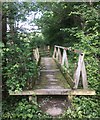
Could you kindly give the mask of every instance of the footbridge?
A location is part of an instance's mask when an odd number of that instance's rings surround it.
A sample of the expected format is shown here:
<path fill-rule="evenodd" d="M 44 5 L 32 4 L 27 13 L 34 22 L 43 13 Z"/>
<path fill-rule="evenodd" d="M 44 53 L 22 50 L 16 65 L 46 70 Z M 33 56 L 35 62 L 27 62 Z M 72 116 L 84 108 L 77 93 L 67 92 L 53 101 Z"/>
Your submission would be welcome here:
<path fill-rule="evenodd" d="M 24 90 L 20 92 L 13 92 L 9 94 L 11 95 L 24 95 L 29 96 L 29 99 L 31 99 L 31 96 L 36 95 L 73 95 L 94 95 L 96 94 L 94 90 L 92 90 L 89 88 L 88 87 L 87 73 L 86 72 L 85 63 L 84 59 L 85 55 L 82 51 L 74 49 L 73 49 L 70 47 L 68 48 L 60 46 L 55 45 L 54 48 L 53 54 L 51 57 L 50 52 L 50 47 L 47 48 L 49 49 L 37 49 L 39 48 L 33 49 L 33 53 L 34 59 L 35 59 L 37 64 L 40 68 L 39 73 L 39 78 L 37 79 L 35 84 L 31 90 Z M 75 61 L 74 63 L 72 62 Z M 71 54 L 71 58 L 70 56 Z"/>

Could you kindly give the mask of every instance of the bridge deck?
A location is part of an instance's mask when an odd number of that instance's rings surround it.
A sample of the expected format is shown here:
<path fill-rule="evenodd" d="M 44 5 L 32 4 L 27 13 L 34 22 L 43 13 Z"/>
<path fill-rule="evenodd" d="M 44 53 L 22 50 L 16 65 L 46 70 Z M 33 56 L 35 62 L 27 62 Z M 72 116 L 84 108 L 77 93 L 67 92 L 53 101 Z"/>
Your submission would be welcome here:
<path fill-rule="evenodd" d="M 55 61 L 50 57 L 42 57 L 41 60 L 40 67 L 41 65 L 41 70 L 40 79 L 39 79 L 37 84 L 35 85 L 34 90 L 28 90 L 16 93 L 10 93 L 10 95 L 95 95 L 95 91 L 91 90 L 77 89 L 79 90 L 72 90 L 67 82 L 67 81 L 62 74 L 60 70 L 59 70 L 57 65 Z"/>
<path fill-rule="evenodd" d="M 36 85 L 36 89 L 70 89 L 70 87 L 63 75 L 62 75 L 55 62 L 51 57 L 45 57 L 41 58 L 41 68 L 40 81 L 38 81 L 38 85 Z"/>

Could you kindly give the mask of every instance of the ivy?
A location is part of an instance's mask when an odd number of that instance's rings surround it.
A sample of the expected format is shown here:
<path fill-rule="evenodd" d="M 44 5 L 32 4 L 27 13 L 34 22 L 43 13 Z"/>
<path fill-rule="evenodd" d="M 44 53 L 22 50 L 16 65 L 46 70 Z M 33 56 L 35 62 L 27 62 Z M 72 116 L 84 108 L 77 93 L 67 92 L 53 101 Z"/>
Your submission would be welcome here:
<path fill-rule="evenodd" d="M 68 108 L 67 112 L 64 113 L 62 118 L 65 119 L 63 118 L 70 119 L 76 119 L 74 120 L 78 119 L 81 120 L 86 119 L 90 119 L 88 120 L 93 119 L 99 119 L 100 115 L 99 114 L 100 108 L 98 107 L 99 105 L 99 100 L 94 100 L 94 98 L 86 97 L 74 97 L 73 102 L 72 108 Z"/>
<path fill-rule="evenodd" d="M 38 120 L 45 120 L 47 118 L 49 120 L 52 118 L 48 115 L 44 114 L 43 114 L 41 110 L 39 110 L 39 106 L 33 99 L 32 103 L 30 103 L 26 100 L 28 99 L 22 99 L 19 101 L 16 102 L 18 103 L 13 103 L 14 104 L 12 108 L 11 109 L 12 102 L 11 104 L 7 105 L 6 106 L 6 102 L 3 103 L 3 107 L 4 107 L 3 111 L 2 120 L 7 120 L 5 119 L 10 120 L 16 120 L 20 119 L 21 120 L 21 119 L 26 120 L 35 120 L 33 119 Z M 14 98 L 11 99 L 14 100 Z"/>

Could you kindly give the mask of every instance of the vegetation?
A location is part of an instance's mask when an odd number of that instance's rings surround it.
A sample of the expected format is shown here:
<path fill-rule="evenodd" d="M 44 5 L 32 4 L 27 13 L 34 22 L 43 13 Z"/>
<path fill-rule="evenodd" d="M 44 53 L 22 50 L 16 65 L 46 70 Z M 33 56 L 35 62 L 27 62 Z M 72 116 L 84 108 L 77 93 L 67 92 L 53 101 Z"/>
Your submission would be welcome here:
<path fill-rule="evenodd" d="M 21 119 L 26 120 L 32 120 L 30 119 L 35 120 L 33 119 L 38 120 L 45 120 L 47 118 L 49 120 L 50 120 L 51 117 L 49 115 L 43 114 L 41 110 L 39 109 L 39 105 L 33 100 L 31 104 L 26 98 L 21 99 L 23 98 L 17 98 L 15 102 L 13 100 L 14 98 L 15 97 L 10 97 L 9 99 L 8 97 L 7 103 L 5 100 L 3 103 L 3 114 L 2 119 L 5 120 L 23 120 Z M 8 105 L 8 101 L 11 102 L 10 104 L 12 104 L 13 101 L 13 106 L 14 107 L 12 107 Z M 9 108 L 10 107 L 12 108 Z"/>
<path fill-rule="evenodd" d="M 100 60 L 100 53 L 99 49 L 100 45 L 99 38 L 100 40 L 100 16 L 99 12 L 100 6 L 98 2 L 94 3 L 63 3 L 42 3 L 35 3 L 21 2 L 17 3 L 17 2 L 8 3 L 4 2 L 6 3 L 2 3 L 2 43 L 0 43 L 0 48 L 3 48 L 3 50 L 0 49 L 1 53 L 2 58 L 2 64 L 3 68 L 2 72 L 3 96 L 3 109 L 2 120 L 43 120 L 52 120 L 53 118 L 41 112 L 38 105 L 33 99 L 33 103 L 29 103 L 26 96 L 25 98 L 21 97 L 12 97 L 7 94 L 13 91 L 17 92 L 27 88 L 28 89 L 34 89 L 34 83 L 36 82 L 38 74 L 38 67 L 35 60 L 33 56 L 33 48 L 49 45 L 52 47 L 56 44 L 61 46 L 70 47 L 77 49 L 83 50 L 85 53 L 85 61 L 88 79 L 89 87 L 95 90 L 97 94 L 96 96 L 78 97 L 74 97 L 73 101 L 71 109 L 70 107 L 61 117 L 57 118 L 61 120 L 66 119 L 91 119 L 95 118 L 100 119 L 100 107 L 99 109 L 100 103 L 99 99 L 100 91 L 100 72 L 99 68 Z M 20 24 L 26 22 L 30 25 L 34 25 L 32 30 L 28 30 L 20 26 Z M 31 16 L 31 21 L 27 18 L 34 12 L 33 18 Z M 38 27 L 37 31 L 35 28 L 36 24 Z"/>

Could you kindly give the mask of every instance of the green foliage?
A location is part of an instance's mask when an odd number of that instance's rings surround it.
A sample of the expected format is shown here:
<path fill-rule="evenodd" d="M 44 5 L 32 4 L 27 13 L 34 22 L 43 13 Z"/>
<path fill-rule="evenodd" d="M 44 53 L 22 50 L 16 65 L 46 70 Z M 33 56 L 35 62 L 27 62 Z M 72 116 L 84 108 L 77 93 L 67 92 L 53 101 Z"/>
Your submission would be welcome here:
<path fill-rule="evenodd" d="M 85 53 L 85 61 L 86 65 L 87 73 L 88 78 L 89 86 L 95 90 L 96 90 L 97 93 L 100 94 L 100 90 L 99 88 L 100 84 L 99 80 L 100 78 L 99 71 L 100 73 L 99 69 L 99 65 L 100 61 L 99 56 L 100 56 L 99 51 L 100 42 L 99 41 L 100 36 L 99 31 L 99 25 L 100 19 L 99 19 L 100 17 L 98 11 L 98 5 L 97 5 L 93 7 L 88 7 L 88 5 L 85 5 L 84 8 L 82 4 L 80 9 L 79 11 L 78 9 L 78 12 L 82 12 L 82 17 L 85 19 L 84 24 L 84 28 L 81 30 L 75 31 L 77 32 L 72 35 L 76 37 L 76 39 L 80 40 L 80 42 L 75 44 L 74 45 L 75 48 L 83 50 Z M 91 16 L 94 14 L 95 14 L 95 16 Z M 92 15 L 90 14 L 91 12 L 92 14 Z M 86 11 L 88 12 L 85 12 Z"/>
<path fill-rule="evenodd" d="M 97 56 L 99 55 L 99 50 L 98 46 L 99 46 L 98 34 L 93 34 L 89 36 L 90 35 L 86 36 L 82 33 L 84 32 L 78 32 L 80 33 L 76 33 L 80 39 L 81 39 L 80 44 L 76 44 L 75 47 L 75 48 L 79 48 L 78 47 L 84 51 L 85 51 L 85 59 L 87 72 L 88 80 L 90 87 L 94 89 L 98 92 L 100 92 L 99 88 L 98 90 L 100 82 L 99 81 L 100 76 L 99 73 L 99 64 L 100 62 Z"/>
<path fill-rule="evenodd" d="M 74 120 L 79 119 L 80 120 L 87 119 L 85 120 L 89 119 L 87 120 L 95 119 L 99 119 L 100 117 L 100 113 L 99 115 L 100 111 L 100 108 L 98 107 L 100 104 L 99 100 L 97 99 L 96 101 L 97 96 L 96 99 L 94 96 L 93 98 L 87 97 L 74 97 L 73 101 L 72 108 L 68 108 L 68 110 L 63 114 L 62 119 L 64 119 L 65 118 L 70 120 L 71 119 L 76 119 Z"/>
<path fill-rule="evenodd" d="M 6 56 L 7 65 L 4 69 L 6 73 L 4 74 L 7 79 L 7 83 L 6 81 L 9 90 L 12 91 L 21 91 L 26 85 L 27 81 L 32 82 L 32 81 L 36 81 L 37 79 L 38 70 L 37 66 L 33 57 L 32 48 L 31 46 L 30 48 L 30 43 L 28 42 L 24 42 L 24 38 L 23 41 L 19 38 L 20 39 L 16 39 L 16 41 L 19 40 L 19 42 L 15 44 L 14 45 L 13 41 L 11 45 L 10 39 L 7 43 L 7 48 L 4 48 L 4 49 Z"/>
<path fill-rule="evenodd" d="M 100 72 L 99 68 L 100 60 L 100 52 L 99 48 L 100 44 L 99 40 L 100 36 L 99 29 L 100 31 L 99 23 L 100 25 L 100 19 L 99 8 L 98 4 L 94 4 L 93 6 L 89 6 L 88 4 L 70 4 L 74 6 L 73 7 L 68 15 L 72 19 L 74 19 L 76 16 L 76 19 L 74 22 L 73 26 L 68 27 L 61 29 L 65 34 L 66 32 L 66 38 L 64 38 L 64 45 L 70 47 L 70 46 L 75 49 L 79 49 L 85 52 L 85 62 L 86 66 L 87 74 L 89 85 L 89 87 L 94 89 L 95 91 L 96 89 L 97 94 L 100 94 L 100 88 L 99 90 L 100 84 L 99 80 L 100 78 Z M 72 74 L 72 70 L 74 69 L 74 67 L 72 63 L 74 63 L 73 56 L 68 54 L 69 56 L 69 70 Z M 78 22 L 76 20 L 80 20 L 81 24 L 81 28 Z M 70 67 L 71 64 L 71 69 Z M 77 18 L 78 17 L 80 18 Z M 78 26 L 75 26 L 76 25 Z"/>
<path fill-rule="evenodd" d="M 9 104 L 7 104 L 7 101 L 3 101 L 3 109 L 2 120 L 20 120 L 18 119 L 23 120 L 21 119 L 25 120 L 29 120 L 27 119 L 32 120 L 52 120 L 55 118 L 53 118 L 50 116 L 43 113 L 42 112 L 39 108 L 39 106 L 34 100 L 34 98 L 32 102 L 28 102 L 26 98 L 22 99 L 17 98 L 16 100 L 16 102 L 14 97 L 9 97 L 11 98 L 7 98 L 9 102 Z M 89 120 L 94 119 L 99 119 L 100 117 L 100 107 L 99 109 L 100 103 L 98 99 L 99 96 L 95 97 L 97 96 L 92 97 L 86 96 L 88 97 L 74 97 L 73 101 L 72 106 L 71 108 L 67 108 L 69 109 L 63 113 L 63 115 L 56 118 L 55 119 L 60 120 L 66 120 L 64 119 L 73 120 L 77 120 L 77 119 L 81 120 L 85 119 Z"/>
<path fill-rule="evenodd" d="M 44 38 L 41 32 L 37 33 L 30 33 L 29 36 L 30 34 L 29 38 L 32 39 L 31 42 L 31 48 L 32 46 L 37 47 L 42 47 L 45 43 Z M 34 35 L 34 36 L 33 37 L 33 35 Z"/>
<path fill-rule="evenodd" d="M 3 83 L 7 85 L 7 89 L 9 92 L 16 91 L 21 91 L 26 88 L 28 89 L 33 88 L 33 85 L 37 79 L 38 73 L 38 67 L 33 56 L 33 50 L 34 46 L 36 48 L 35 44 L 33 44 L 33 40 L 34 42 L 36 38 L 34 34 L 31 34 L 31 36 L 27 33 L 25 34 L 21 32 L 25 32 L 19 29 L 18 27 L 19 21 L 24 21 L 28 20 L 26 18 L 30 11 L 30 8 L 35 10 L 35 6 L 34 8 L 33 5 L 35 3 L 29 4 L 31 3 L 26 3 L 22 2 L 18 3 L 15 2 L 11 3 L 7 2 L 9 3 L 4 3 L 2 4 L 3 10 L 3 17 L 4 15 L 6 19 L 7 20 L 2 22 L 6 22 L 5 25 L 10 27 L 9 28 L 7 32 L 7 30 L 3 31 L 7 33 L 4 34 L 3 40 L 5 45 L 3 49 L 3 70 Z"/>
<path fill-rule="evenodd" d="M 46 120 L 46 118 L 49 120 L 51 119 L 50 116 L 49 116 L 45 114 L 44 115 L 40 109 L 39 111 L 39 107 L 37 103 L 33 100 L 32 102 L 28 102 L 27 99 L 22 99 L 19 101 L 17 101 L 17 98 L 15 103 L 13 103 L 12 102 L 14 102 L 14 99 L 13 97 L 11 102 L 11 98 L 10 99 L 9 103 L 11 104 L 7 104 L 7 103 L 5 100 L 3 103 L 3 109 L 2 120 Z M 13 108 L 12 105 L 12 104 L 13 104 Z"/>

